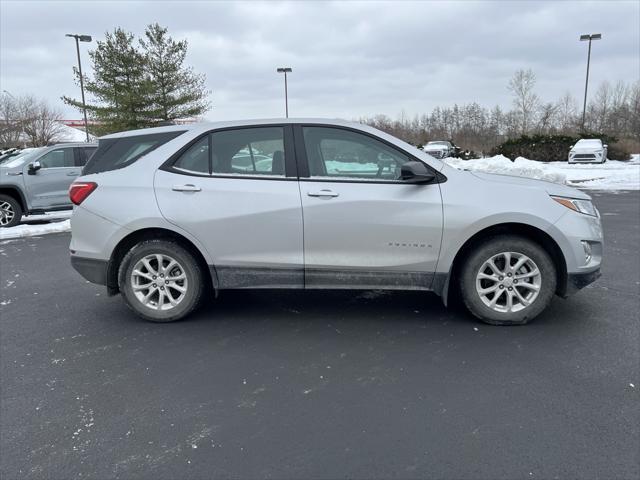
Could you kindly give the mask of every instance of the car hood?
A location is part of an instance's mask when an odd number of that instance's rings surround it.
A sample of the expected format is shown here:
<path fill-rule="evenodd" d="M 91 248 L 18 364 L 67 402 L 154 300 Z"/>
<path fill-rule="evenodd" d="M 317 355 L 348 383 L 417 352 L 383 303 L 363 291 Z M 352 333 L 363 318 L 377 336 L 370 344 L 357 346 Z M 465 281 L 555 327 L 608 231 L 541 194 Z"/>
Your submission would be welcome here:
<path fill-rule="evenodd" d="M 602 147 L 585 147 L 581 148 L 572 148 L 569 152 L 576 153 L 592 153 L 601 152 L 605 149 Z"/>
<path fill-rule="evenodd" d="M 515 176 L 480 172 L 470 172 L 469 173 L 484 181 L 491 182 L 498 185 L 503 184 L 515 185 L 527 188 L 543 189 L 550 195 L 562 196 L 572 198 L 590 200 L 590 196 L 577 189 L 568 186 L 546 181 Z"/>
<path fill-rule="evenodd" d="M 21 171 L 22 171 L 23 164 L 20 165 L 15 167 L 11 167 L 11 168 L 1 165 L 0 166 L 0 175 L 5 175 L 10 172 Z"/>

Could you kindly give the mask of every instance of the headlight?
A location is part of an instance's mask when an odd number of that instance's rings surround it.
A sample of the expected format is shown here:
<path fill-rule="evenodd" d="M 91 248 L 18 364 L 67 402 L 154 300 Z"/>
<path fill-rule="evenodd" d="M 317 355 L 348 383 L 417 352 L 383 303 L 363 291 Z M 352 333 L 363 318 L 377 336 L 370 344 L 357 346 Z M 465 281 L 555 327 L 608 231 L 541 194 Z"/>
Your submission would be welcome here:
<path fill-rule="evenodd" d="M 598 216 L 598 212 L 590 200 L 582 200 L 563 197 L 552 196 L 551 198 L 562 205 L 570 209 L 580 213 L 596 217 Z"/>

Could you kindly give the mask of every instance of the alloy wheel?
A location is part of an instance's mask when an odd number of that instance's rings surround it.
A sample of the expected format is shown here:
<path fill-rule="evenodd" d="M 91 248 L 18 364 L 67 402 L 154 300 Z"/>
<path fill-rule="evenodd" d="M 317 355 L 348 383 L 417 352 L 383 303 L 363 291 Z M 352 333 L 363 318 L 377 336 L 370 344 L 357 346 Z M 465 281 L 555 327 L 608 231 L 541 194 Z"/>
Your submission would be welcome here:
<path fill-rule="evenodd" d="M 15 213 L 13 207 L 10 203 L 5 201 L 0 201 L 0 226 L 4 226 L 10 224 L 15 217 Z"/>
<path fill-rule="evenodd" d="M 482 264 L 476 276 L 476 290 L 482 301 L 486 306 L 498 312 L 515 312 L 520 311 L 532 304 L 538 296 L 541 288 L 542 276 L 538 267 L 532 259 L 522 253 L 512 252 L 502 252 L 491 257 Z"/>
<path fill-rule="evenodd" d="M 179 304 L 185 297 L 188 287 L 188 280 L 183 266 L 176 259 L 164 254 L 152 254 L 144 257 L 135 264 L 131 274 L 131 286 L 136 298 L 146 307 L 156 310 L 170 310 Z"/>

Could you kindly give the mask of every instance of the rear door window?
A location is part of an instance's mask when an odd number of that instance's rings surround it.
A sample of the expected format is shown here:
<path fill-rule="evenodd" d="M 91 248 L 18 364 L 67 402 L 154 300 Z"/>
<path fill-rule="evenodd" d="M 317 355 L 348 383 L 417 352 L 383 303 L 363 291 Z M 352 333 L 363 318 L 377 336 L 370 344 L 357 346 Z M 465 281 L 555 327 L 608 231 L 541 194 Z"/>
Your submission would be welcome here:
<path fill-rule="evenodd" d="M 285 177 L 285 160 L 284 131 L 283 127 L 256 127 L 220 131 L 212 133 L 212 170 L 214 174 L 251 175 L 259 175 Z"/>
<path fill-rule="evenodd" d="M 76 157 L 76 166 L 82 167 L 85 166 L 87 162 L 96 151 L 97 147 L 75 147 Z"/>
<path fill-rule="evenodd" d="M 184 133 L 184 130 L 151 134 L 147 134 L 117 138 L 111 138 L 100 140 L 97 150 L 87 163 L 83 171 L 85 175 L 90 174 L 104 172 L 123 168 L 132 164 L 145 155 L 171 140 Z"/>
<path fill-rule="evenodd" d="M 173 166 L 177 170 L 187 173 L 204 174 L 210 174 L 209 149 L 209 135 L 206 135 L 192 145 L 181 155 Z"/>

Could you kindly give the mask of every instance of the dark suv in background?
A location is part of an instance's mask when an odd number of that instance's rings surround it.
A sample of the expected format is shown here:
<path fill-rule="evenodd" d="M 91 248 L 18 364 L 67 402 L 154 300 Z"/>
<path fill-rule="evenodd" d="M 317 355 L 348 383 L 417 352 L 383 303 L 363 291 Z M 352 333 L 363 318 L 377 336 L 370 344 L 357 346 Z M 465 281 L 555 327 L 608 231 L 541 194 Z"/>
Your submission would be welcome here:
<path fill-rule="evenodd" d="M 81 174 L 83 167 L 97 148 L 97 144 L 83 143 L 66 143 L 28 150 L 0 162 L 0 228 L 14 226 L 20 223 L 22 215 L 36 214 L 51 211 L 71 209 L 72 205 L 69 199 L 68 190 L 73 180 Z"/>

